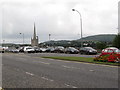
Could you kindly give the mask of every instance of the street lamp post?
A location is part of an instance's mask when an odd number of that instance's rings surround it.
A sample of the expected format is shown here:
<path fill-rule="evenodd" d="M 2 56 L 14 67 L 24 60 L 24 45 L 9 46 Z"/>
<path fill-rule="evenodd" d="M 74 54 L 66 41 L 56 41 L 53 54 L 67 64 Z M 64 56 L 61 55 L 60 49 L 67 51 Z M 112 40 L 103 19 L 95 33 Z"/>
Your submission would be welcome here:
<path fill-rule="evenodd" d="M 3 40 L 3 45 L 5 42 L 5 40 Z"/>
<path fill-rule="evenodd" d="M 20 33 L 19 32 L 20 36 L 22 34 L 23 36 L 23 45 L 24 43 L 24 33 Z"/>
<path fill-rule="evenodd" d="M 3 40 L 3 42 L 2 46 L 5 46 L 5 40 Z"/>
<path fill-rule="evenodd" d="M 50 39 L 51 35 L 50 33 L 49 36 L 49 43 L 51 39 L 51 37 Z M 50 42 L 49 45 L 50 47 Z"/>
<path fill-rule="evenodd" d="M 49 42 L 51 38 L 50 39 L 51 35 L 50 33 L 49 36 Z"/>
<path fill-rule="evenodd" d="M 80 16 L 80 21 L 81 33 L 81 40 L 82 38 L 82 18 L 81 14 L 78 10 L 74 9 L 71 10 L 74 11 L 78 12 L 78 13 Z M 83 47 L 83 43 L 81 41 L 81 47 Z"/>

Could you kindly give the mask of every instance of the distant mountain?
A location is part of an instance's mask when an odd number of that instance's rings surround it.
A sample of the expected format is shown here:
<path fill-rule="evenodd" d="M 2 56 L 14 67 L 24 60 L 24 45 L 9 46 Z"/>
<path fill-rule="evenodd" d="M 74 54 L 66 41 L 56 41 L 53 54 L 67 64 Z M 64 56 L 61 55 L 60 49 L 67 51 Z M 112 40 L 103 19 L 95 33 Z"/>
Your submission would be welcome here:
<path fill-rule="evenodd" d="M 64 47 L 70 46 L 74 46 L 72 47 L 77 46 L 79 47 L 81 44 L 80 43 L 81 41 L 85 41 L 90 42 L 88 41 L 97 42 L 107 42 L 112 43 L 116 35 L 114 34 L 101 34 L 99 35 L 95 35 L 82 38 L 83 39 L 74 40 L 68 41 L 70 40 L 66 40 L 52 41 L 53 40 L 45 42 L 44 42 L 39 45 L 44 45 L 57 46 L 66 46 Z"/>
<path fill-rule="evenodd" d="M 1 46 L 6 47 L 19 47 L 19 45 L 18 44 L 10 43 L 3 43 L 5 44 L 1 44 Z"/>
<path fill-rule="evenodd" d="M 83 41 L 94 41 L 107 42 L 112 42 L 114 39 L 116 35 L 114 34 L 100 34 L 102 35 L 97 35 L 85 37 L 81 39 L 77 40 L 80 41 L 82 40 Z"/>

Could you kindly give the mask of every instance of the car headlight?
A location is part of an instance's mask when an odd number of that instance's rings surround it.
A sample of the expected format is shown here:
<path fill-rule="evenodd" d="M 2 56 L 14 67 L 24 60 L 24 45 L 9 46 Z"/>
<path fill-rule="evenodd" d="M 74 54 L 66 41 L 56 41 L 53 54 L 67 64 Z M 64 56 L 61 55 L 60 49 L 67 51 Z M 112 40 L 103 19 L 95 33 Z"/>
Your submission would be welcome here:
<path fill-rule="evenodd" d="M 74 52 L 74 50 L 70 50 L 73 52 Z"/>
<path fill-rule="evenodd" d="M 92 50 L 89 50 L 89 52 L 92 52 Z"/>

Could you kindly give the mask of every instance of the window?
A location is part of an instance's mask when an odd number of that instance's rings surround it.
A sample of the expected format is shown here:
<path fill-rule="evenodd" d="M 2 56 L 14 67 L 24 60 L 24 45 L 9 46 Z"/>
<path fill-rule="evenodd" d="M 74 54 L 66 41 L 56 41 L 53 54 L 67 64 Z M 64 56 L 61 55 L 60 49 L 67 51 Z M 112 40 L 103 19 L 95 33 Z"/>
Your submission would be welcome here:
<path fill-rule="evenodd" d="M 109 50 L 105 49 L 104 52 L 107 52 Z"/>
<path fill-rule="evenodd" d="M 114 51 L 110 49 L 109 48 L 108 53 L 112 53 Z"/>

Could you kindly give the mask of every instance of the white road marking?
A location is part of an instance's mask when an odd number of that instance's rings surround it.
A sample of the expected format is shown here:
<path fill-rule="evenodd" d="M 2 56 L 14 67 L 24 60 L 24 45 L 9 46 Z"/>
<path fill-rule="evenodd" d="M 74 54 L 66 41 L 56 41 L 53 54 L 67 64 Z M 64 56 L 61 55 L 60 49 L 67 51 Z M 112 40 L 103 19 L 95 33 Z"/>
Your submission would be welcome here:
<path fill-rule="evenodd" d="M 72 88 L 76 88 L 78 87 L 72 86 Z"/>
<path fill-rule="evenodd" d="M 39 61 L 40 63 L 49 65 L 50 63 L 43 62 Z"/>
<path fill-rule="evenodd" d="M 73 62 L 75 63 L 79 63 L 92 65 L 98 65 L 96 66 L 100 65 L 99 66 L 111 67 L 118 68 L 118 66 L 107 65 L 99 64 L 90 63 L 84 62 Z"/>
<path fill-rule="evenodd" d="M 51 83 L 52 82 L 55 81 L 50 79 Z"/>
<path fill-rule="evenodd" d="M 63 65 L 62 66 L 66 68 L 71 68 L 71 67 Z"/>
<path fill-rule="evenodd" d="M 68 84 L 64 84 L 68 87 L 76 88 L 78 87 L 70 85 Z"/>
<path fill-rule="evenodd" d="M 57 59 L 56 61 L 63 62 L 72 62 L 70 61 L 65 60 L 67 61 L 64 60 L 59 60 Z M 49 60 L 54 60 L 55 61 L 55 59 L 51 59 Z M 48 57 L 48 59 L 49 59 L 49 58 Z"/>
<path fill-rule="evenodd" d="M 76 67 L 71 67 L 63 65 L 62 64 L 63 67 L 68 68 L 77 69 L 81 69 Z"/>
<path fill-rule="evenodd" d="M 23 58 L 18 58 L 21 59 L 23 61 L 29 60 L 28 59 L 21 57 Z"/>
<path fill-rule="evenodd" d="M 56 59 L 58 60 L 47 58 L 42 58 L 40 59 L 45 59 L 52 60 L 60 62 L 71 62 L 69 61 L 60 60 Z"/>
<path fill-rule="evenodd" d="M 16 68 L 17 72 L 18 71 L 20 70 Z"/>
<path fill-rule="evenodd" d="M 118 66 L 107 65 L 97 64 L 84 62 L 80 62 L 70 61 L 58 60 L 55 61 L 65 62 L 69 62 L 78 63 L 88 64 L 95 65 L 103 66 L 107 67 L 105 66 L 113 68 L 118 68 Z M 6 57 L 7 56 L 14 55 L 11 53 L 7 53 Z M 36 57 L 32 57 L 35 58 L 39 58 L 44 59 L 46 58 Z M 16 55 L 22 56 L 22 53 L 21 55 L 19 54 L 13 54 Z M 25 54 L 25 57 L 29 57 L 31 56 L 26 56 Z M 50 64 L 48 63 L 43 63 L 46 64 Z M 52 59 L 50 60 L 54 60 L 56 59 Z M 48 57 L 48 59 L 49 59 L 49 58 Z"/>
<path fill-rule="evenodd" d="M 70 87 L 70 85 L 66 84 L 64 84 L 68 87 Z"/>
<path fill-rule="evenodd" d="M 54 80 L 46 78 L 47 77 L 41 77 L 42 79 L 47 80 L 53 82 Z"/>
<path fill-rule="evenodd" d="M 112 66 L 108 65 L 100 65 L 103 66 L 111 67 L 114 68 L 112 67 L 117 68 L 120 66 L 114 66 L 110 65 Z"/>
<path fill-rule="evenodd" d="M 69 61 L 64 61 L 64 60 L 61 62 L 71 62 Z"/>
<path fill-rule="evenodd" d="M 27 74 L 32 76 L 35 75 L 29 72 L 24 72 Z"/>
<path fill-rule="evenodd" d="M 45 64 L 49 65 L 50 63 L 43 62 L 41 61 L 32 61 L 35 62 Z"/>
<path fill-rule="evenodd" d="M 118 66 L 106 65 L 101 64 L 97 64 L 85 62 L 83 62 L 71 61 L 60 60 L 56 60 L 57 61 L 64 62 L 68 62 L 79 63 L 86 64 L 95 65 L 104 66 L 111 67 L 118 68 Z M 51 60 L 55 60 L 56 59 L 49 59 Z M 46 58 L 48 59 L 50 58 Z"/>
<path fill-rule="evenodd" d="M 94 70 L 90 70 L 88 71 L 94 72 Z"/>
<path fill-rule="evenodd" d="M 41 78 L 45 80 L 50 80 L 48 78 L 42 77 Z"/>

